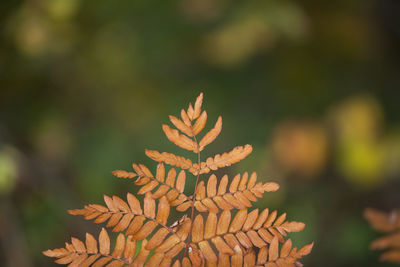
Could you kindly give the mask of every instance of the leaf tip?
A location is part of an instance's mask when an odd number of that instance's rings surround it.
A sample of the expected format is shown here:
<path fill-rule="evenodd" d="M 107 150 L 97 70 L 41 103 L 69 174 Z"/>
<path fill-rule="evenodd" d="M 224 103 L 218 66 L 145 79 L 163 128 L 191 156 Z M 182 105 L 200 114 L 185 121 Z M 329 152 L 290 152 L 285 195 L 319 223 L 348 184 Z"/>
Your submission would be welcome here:
<path fill-rule="evenodd" d="M 71 215 L 79 215 L 78 212 L 78 210 L 76 209 L 71 209 L 66 211 Z"/>
<path fill-rule="evenodd" d="M 298 253 L 303 256 L 310 254 L 314 245 L 314 242 L 311 243 L 307 245 L 306 245 L 299 250 Z"/>
<path fill-rule="evenodd" d="M 42 254 L 48 257 L 53 257 L 54 254 L 52 250 L 48 249 L 49 250 L 42 251 Z"/>
<path fill-rule="evenodd" d="M 280 186 L 280 185 L 274 182 L 268 182 L 263 185 L 263 187 L 265 192 L 274 192 L 278 190 L 279 190 Z"/>

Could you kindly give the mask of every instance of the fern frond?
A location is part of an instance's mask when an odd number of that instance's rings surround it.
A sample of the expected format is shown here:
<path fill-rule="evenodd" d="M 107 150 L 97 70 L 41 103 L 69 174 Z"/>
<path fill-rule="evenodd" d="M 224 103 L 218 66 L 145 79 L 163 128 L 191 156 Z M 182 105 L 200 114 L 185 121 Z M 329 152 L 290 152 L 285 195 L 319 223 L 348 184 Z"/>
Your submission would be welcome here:
<path fill-rule="evenodd" d="M 193 137 L 194 135 L 193 131 L 191 126 L 186 125 L 183 121 L 179 119 L 174 116 L 170 115 L 169 118 L 172 124 L 179 130 L 190 137 Z"/>
<path fill-rule="evenodd" d="M 200 152 L 217 138 L 222 128 L 222 118 L 218 117 L 214 127 L 204 134 L 202 138 L 198 136 L 205 129 L 208 113 L 202 109 L 203 93 L 196 98 L 194 105 L 190 103 L 187 109 L 181 109 L 180 118 L 170 115 L 169 119 L 176 129 L 163 125 L 163 130 L 169 140 L 179 147 L 196 153 L 196 163 L 190 159 L 170 153 L 145 149 L 146 155 L 158 163 L 155 175 L 143 164 L 133 164 L 133 171 L 116 170 L 112 172 L 117 178 L 131 179 L 139 187 L 138 194 L 145 194 L 143 204 L 133 195 L 128 192 L 126 201 L 116 196 L 104 196 L 105 205 L 90 204 L 81 209 L 68 210 L 71 215 L 81 215 L 87 220 L 92 220 L 96 223 L 103 223 L 113 231 L 119 233 L 113 251 L 110 251 L 110 238 L 107 231 L 103 228 L 97 241 L 92 235 L 87 234 L 85 243 L 75 238 L 63 248 L 44 251 L 44 255 L 56 258 L 56 263 L 72 266 L 102 266 L 191 267 L 218 266 L 252 267 L 267 266 L 273 267 L 300 266 L 298 260 L 311 252 L 313 244 L 309 244 L 298 250 L 293 247 L 290 239 L 286 240 L 287 233 L 303 231 L 305 223 L 286 220 L 286 213 L 279 215 L 277 211 L 270 212 L 268 208 L 261 210 L 247 210 L 266 192 L 273 192 L 279 190 L 279 184 L 272 182 L 257 182 L 257 173 L 237 175 L 230 181 L 226 174 L 219 180 L 213 173 L 205 183 L 199 176 L 236 163 L 247 157 L 252 151 L 252 145 L 237 146 L 229 152 L 215 155 L 202 162 Z M 185 195 L 186 172 L 193 174 L 196 178 L 194 193 Z M 376 241 L 375 247 L 391 247 L 397 244 L 397 235 Z M 191 208 L 189 212 L 173 223 L 168 222 L 171 206 L 178 211 L 184 212 Z M 392 230 L 386 217 L 373 215 L 379 220 L 374 223 L 379 229 Z M 391 250 L 384 255 L 389 258 L 395 258 L 397 251 Z M 168 171 L 163 164 L 168 164 L 181 169 L 178 173 L 173 166 Z M 141 241 L 141 249 L 136 247 Z"/>
<path fill-rule="evenodd" d="M 222 117 L 218 117 L 217 121 L 213 129 L 212 129 L 207 133 L 205 135 L 198 144 L 193 140 L 188 137 L 196 137 L 204 128 L 206 124 L 207 120 L 207 112 L 205 111 L 201 112 L 201 107 L 203 99 L 203 94 L 201 93 L 197 98 L 195 104 L 195 108 L 190 103 L 187 112 L 184 110 L 181 111 L 181 120 L 174 116 L 170 115 L 169 118 L 171 122 L 177 129 L 173 129 L 167 125 L 163 125 L 162 128 L 168 139 L 176 145 L 184 149 L 197 153 L 203 150 L 205 146 L 209 144 L 214 141 L 219 134 L 222 128 Z M 180 130 L 183 134 L 179 134 Z"/>
<path fill-rule="evenodd" d="M 154 150 L 150 150 L 146 149 L 145 154 L 150 158 L 157 162 L 161 162 L 165 163 L 169 165 L 175 166 L 184 170 L 188 170 L 193 174 L 194 174 L 199 171 L 196 169 L 194 169 L 192 161 L 181 156 L 178 156 L 171 153 L 165 152 L 160 153 L 160 152 Z"/>
<path fill-rule="evenodd" d="M 138 194 L 145 194 L 148 192 L 153 192 L 152 196 L 155 200 L 163 196 L 166 196 L 168 201 L 171 206 L 176 206 L 188 200 L 188 198 L 184 193 L 183 194 L 186 180 L 186 175 L 183 170 L 177 175 L 176 169 L 171 168 L 165 178 L 166 173 L 164 165 L 161 162 L 157 167 L 156 177 L 151 172 L 145 165 L 141 164 L 133 164 L 133 167 L 136 173 L 132 174 L 136 174 L 131 178 L 138 177 L 134 182 L 137 185 L 142 186 L 138 192 Z M 120 175 L 116 177 L 121 177 L 125 178 L 124 174 L 129 172 L 122 171 L 118 171 Z"/>
<path fill-rule="evenodd" d="M 279 244 L 276 237 L 269 246 L 266 246 L 259 249 L 258 252 L 253 249 L 244 252 L 236 246 L 235 255 L 231 256 L 220 254 L 218 262 L 218 266 L 251 266 L 260 267 L 262 266 L 275 267 L 281 266 L 286 267 L 303 266 L 297 261 L 304 256 L 309 254 L 313 246 L 313 243 L 305 246 L 299 250 L 296 248 L 292 248 L 292 242 L 289 238 L 282 246 L 279 252 Z"/>
<path fill-rule="evenodd" d="M 179 119 L 171 115 L 169 116 L 170 120 L 178 130 L 170 128 L 168 125 L 163 125 L 162 128 L 168 139 L 176 145 L 184 149 L 197 153 L 203 150 L 205 146 L 213 142 L 222 130 L 222 117 L 219 116 L 215 125 L 210 131 L 205 134 L 198 144 L 187 136 L 194 137 L 203 130 L 207 120 L 207 113 L 203 111 L 200 116 L 203 94 L 200 94 L 195 103 L 195 108 L 194 110 L 190 104 L 187 114 L 183 109 L 181 113 L 182 120 Z M 156 161 L 165 163 L 189 170 L 192 174 L 196 175 L 210 172 L 212 170 L 216 170 L 220 168 L 229 166 L 242 160 L 252 152 L 252 146 L 249 145 L 235 147 L 232 151 L 221 154 L 223 155 L 218 154 L 213 157 L 209 157 L 205 162 L 201 162 L 200 167 L 197 163 L 193 164 L 191 160 L 174 154 L 165 152 L 161 153 L 153 150 L 146 150 L 146 155 Z M 191 124 L 194 119 L 197 119 L 194 125 Z M 179 134 L 179 130 L 185 134 Z"/>
<path fill-rule="evenodd" d="M 227 167 L 242 160 L 248 156 L 252 151 L 252 145 L 246 145 L 244 146 L 238 146 L 229 152 L 222 153 L 222 155 L 218 154 L 213 157 L 209 157 L 206 161 L 201 163 L 199 168 L 197 163 L 193 164 L 192 168 L 193 172 L 192 173 L 196 175 L 200 172 L 200 174 L 208 173 L 212 170 L 216 170 L 219 168 Z"/>
<path fill-rule="evenodd" d="M 293 249 L 291 239 L 288 239 L 281 247 L 279 252 L 279 243 L 277 238 L 274 238 L 269 247 L 264 247 L 259 250 L 257 257 L 256 262 L 252 261 L 256 257 L 249 257 L 251 261 L 249 266 L 266 266 L 271 267 L 282 266 L 289 267 L 302 266 L 298 261 L 304 256 L 308 255 L 311 251 L 314 243 L 309 244 L 304 246 L 298 250 L 295 246 Z"/>
<path fill-rule="evenodd" d="M 260 266 L 275 267 L 290 267 L 303 266 L 299 261 L 302 257 L 308 255 L 311 251 L 314 243 L 306 245 L 299 249 L 292 247 L 292 242 L 289 238 L 280 248 L 278 238 L 274 238 L 271 243 L 258 249 L 253 249 L 253 248 L 246 250 L 241 249 L 239 245 L 235 246 L 232 254 L 221 253 L 212 255 L 212 250 L 203 245 L 208 251 L 205 253 L 195 245 L 192 244 L 192 255 L 189 254 L 189 258 L 184 258 L 181 263 L 178 259 L 173 266 L 203 266 L 207 263 L 207 266 L 219 266 L 223 267 L 228 266 L 233 266 L 238 267 L 247 266 L 262 267 Z"/>
<path fill-rule="evenodd" d="M 190 233 L 191 221 L 189 218 L 184 218 L 178 228 L 175 235 L 170 235 L 167 239 L 161 234 L 155 234 L 146 245 L 146 249 L 150 250 L 154 249 L 154 253 L 149 259 L 146 266 L 171 266 L 173 258 L 177 256 L 186 246 L 185 241 Z"/>
<path fill-rule="evenodd" d="M 213 170 L 214 171 L 218 169 L 230 166 L 242 160 L 248 156 L 252 151 L 252 145 L 246 145 L 244 146 L 238 146 L 229 152 L 226 152 L 222 154 L 217 154 L 213 157 L 209 157 L 205 162 L 201 162 L 200 169 L 198 163 L 193 163 L 191 160 L 171 153 L 165 152 L 160 153 L 160 152 L 153 150 L 144 150 L 147 156 L 155 161 L 159 162 L 163 162 L 170 165 L 175 166 L 188 171 L 195 175 L 208 173 Z"/>
<path fill-rule="evenodd" d="M 165 195 L 172 206 L 178 205 L 188 199 L 188 198 L 184 193 L 183 194 L 186 180 L 186 175 L 183 170 L 177 175 L 176 169 L 171 168 L 168 173 L 165 179 L 165 170 L 164 166 L 161 162 L 157 167 L 156 177 L 154 177 L 150 171 L 142 164 L 137 165 L 133 163 L 133 167 L 140 177 L 135 181 L 135 185 L 142 185 L 142 187 L 137 194 L 144 194 L 153 190 L 156 188 L 158 189 L 152 195 L 155 199 Z"/>
<path fill-rule="evenodd" d="M 179 130 L 190 137 L 193 137 L 199 134 L 204 128 L 206 124 L 207 120 L 207 115 L 206 111 L 203 111 L 199 118 L 198 118 L 193 126 L 189 125 L 191 126 L 186 125 L 183 121 L 171 115 L 169 117 L 172 124 Z"/>
<path fill-rule="evenodd" d="M 119 178 L 127 178 L 131 179 L 137 176 L 137 174 L 132 172 L 128 172 L 123 170 L 116 170 L 112 172 L 113 175 Z"/>
<path fill-rule="evenodd" d="M 251 201 L 257 201 L 257 198 L 261 198 L 264 192 L 273 192 L 278 190 L 279 186 L 277 183 L 271 182 L 264 183 L 260 182 L 257 183 L 257 175 L 254 171 L 250 177 L 246 171 L 242 176 L 239 174 L 235 176 L 230 184 L 228 193 L 227 191 L 228 181 L 228 176 L 224 175 L 221 179 L 217 188 L 217 178 L 214 174 L 209 177 L 206 187 L 203 181 L 199 182 L 196 191 L 196 196 L 194 204 L 195 208 L 200 212 L 210 212 L 217 213 L 220 209 L 222 210 L 241 209 L 252 206 Z M 177 206 L 177 211 L 186 211 L 191 205 L 191 199 Z"/>
<path fill-rule="evenodd" d="M 192 140 L 186 136 L 182 134 L 181 134 L 177 131 L 179 130 L 173 129 L 167 125 L 163 125 L 162 128 L 165 134 L 170 141 L 176 145 L 182 148 L 193 152 L 196 153 L 199 151 L 197 144 Z"/>
<path fill-rule="evenodd" d="M 69 266 L 103 266 L 107 264 L 107 266 L 123 266 L 131 263 L 134 266 L 142 266 L 147 258 L 149 253 L 149 251 L 145 248 L 147 243 L 145 239 L 142 243 L 142 248 L 137 248 L 136 242 L 131 236 L 125 237 L 121 232 L 118 236 L 113 251 L 110 250 L 110 239 L 106 230 L 102 228 L 97 241 L 91 234 L 87 233 L 85 243 L 76 238 L 72 238 L 70 243 L 66 243 L 64 248 L 43 251 L 43 254 L 49 257 L 57 258 L 56 263 L 61 264 L 69 264 Z M 134 258 L 138 251 L 138 255 Z"/>
<path fill-rule="evenodd" d="M 294 222 L 284 222 L 286 214 L 279 216 L 275 221 L 276 215 L 276 211 L 268 215 L 268 208 L 258 216 L 253 215 L 258 213 L 258 209 L 247 214 L 247 210 L 240 210 L 232 220 L 230 211 L 226 211 L 222 212 L 219 219 L 215 213 L 209 213 L 205 224 L 201 214 L 197 215 L 193 223 L 191 235 L 192 239 L 190 244 L 189 255 L 190 260 L 187 258 L 182 260 L 182 266 L 192 266 L 187 264 L 193 264 L 193 266 L 202 266 L 206 261 L 208 264 L 217 262 L 219 255 L 223 255 L 232 256 L 233 262 L 243 261 L 243 253 L 255 247 L 261 248 L 268 246 L 272 247 L 275 239 L 277 243 L 288 232 L 301 231 L 304 227 L 304 223 Z M 155 248 L 154 261 L 155 266 L 162 263 L 165 259 L 169 265 L 174 260 L 170 257 L 165 258 L 168 253 L 165 252 L 172 247 L 173 255 L 175 255 L 175 246 L 181 251 L 184 246 L 184 242 L 180 241 L 176 238 L 172 236 L 160 246 Z M 174 266 L 180 266 L 175 261 Z"/>
<path fill-rule="evenodd" d="M 106 227 L 113 227 L 113 232 L 120 232 L 126 230 L 126 235 L 133 235 L 134 240 L 142 240 L 149 236 L 158 226 L 165 228 L 171 233 L 175 234 L 170 228 L 166 226 L 167 221 L 170 211 L 170 206 L 165 196 L 161 198 L 158 204 L 157 214 L 156 211 L 156 202 L 153 198 L 151 193 L 147 193 L 144 200 L 144 204 L 142 208 L 138 199 L 132 194 L 128 193 L 127 198 L 127 202 L 116 196 L 112 197 L 104 196 L 106 206 L 95 204 L 86 205 L 83 209 L 68 210 L 71 215 L 82 215 L 87 220 L 94 220 L 95 223 L 103 223 L 107 222 Z"/>
<path fill-rule="evenodd" d="M 238 247 L 245 251 L 254 247 L 261 248 L 272 242 L 276 237 L 280 242 L 284 242 L 283 236 L 286 236 L 288 232 L 297 232 L 304 229 L 304 224 L 299 222 L 289 222 L 285 221 L 287 214 L 283 214 L 277 218 L 276 210 L 270 214 L 267 208 L 258 216 L 258 209 L 252 211 L 248 213 L 247 209 L 241 209 L 231 221 L 231 212 L 227 210 L 222 212 L 219 217 L 214 213 L 209 213 L 205 223 L 201 214 L 198 214 L 193 221 L 192 236 L 192 243 L 198 245 L 200 250 L 204 255 L 208 261 L 214 261 L 217 257 L 214 250 L 210 249 L 214 245 L 218 253 L 233 255 L 235 254 L 235 247 Z"/>
<path fill-rule="evenodd" d="M 400 264 L 400 215 L 399 217 L 400 210 L 395 210 L 390 213 L 386 213 L 378 210 L 372 209 L 365 209 L 364 215 L 374 229 L 378 231 L 386 234 L 386 235 L 373 241 L 369 247 L 373 250 L 387 250 L 381 255 L 380 259 L 383 261 L 387 261 Z"/>

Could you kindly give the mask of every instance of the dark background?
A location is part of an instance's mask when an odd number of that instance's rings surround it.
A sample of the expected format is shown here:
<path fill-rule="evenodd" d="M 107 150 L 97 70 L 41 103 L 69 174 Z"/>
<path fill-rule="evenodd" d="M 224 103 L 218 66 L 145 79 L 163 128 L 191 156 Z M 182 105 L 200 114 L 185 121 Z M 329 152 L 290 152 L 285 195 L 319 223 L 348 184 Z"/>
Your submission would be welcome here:
<path fill-rule="evenodd" d="M 369 251 L 369 243 L 378 236 L 363 218 L 362 212 L 367 206 L 387 210 L 400 206 L 400 89 L 400 2 L 395 0 L 366 1 L 362 0 L 315 1 L 275 0 L 255 1 L 201 0 L 157 1 L 152 0 L 122 1 L 39 0 L 3 1 L 0 6 L 0 262 L 6 266 L 54 266 L 51 260 L 40 253 L 45 249 L 59 247 L 72 235 L 83 239 L 85 230 L 97 235 L 99 226 L 67 214 L 66 209 L 82 207 L 85 203 L 102 203 L 103 194 L 121 195 L 138 190 L 131 182 L 113 178 L 110 172 L 115 169 L 129 170 L 132 162 L 144 162 L 154 170 L 155 164 L 144 156 L 144 148 L 180 153 L 164 136 L 160 126 L 168 121 L 168 114 L 176 115 L 202 91 L 205 95 L 204 107 L 208 110 L 210 128 L 219 114 L 223 116 L 223 132 L 206 153 L 210 155 L 230 150 L 234 145 L 253 144 L 253 154 L 241 163 L 220 172 L 232 175 L 240 171 L 257 171 L 261 180 L 280 182 L 282 188 L 276 193 L 267 194 L 256 205 L 288 213 L 288 220 L 301 220 L 308 225 L 303 232 L 291 235 L 297 246 L 315 241 L 314 251 L 304 259 L 305 266 L 394 266 L 379 262 L 379 253 Z"/>

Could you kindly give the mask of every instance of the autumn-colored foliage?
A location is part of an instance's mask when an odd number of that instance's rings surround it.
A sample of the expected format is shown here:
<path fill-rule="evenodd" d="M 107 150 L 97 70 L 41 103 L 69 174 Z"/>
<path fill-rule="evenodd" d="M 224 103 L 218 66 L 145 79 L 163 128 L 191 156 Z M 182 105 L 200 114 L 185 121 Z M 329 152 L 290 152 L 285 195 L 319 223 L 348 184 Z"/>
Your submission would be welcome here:
<path fill-rule="evenodd" d="M 375 240 L 371 243 L 370 248 L 374 250 L 386 250 L 380 257 L 381 260 L 400 264 L 400 215 L 399 217 L 400 210 L 394 210 L 390 213 L 386 213 L 381 211 L 369 208 L 365 210 L 364 215 L 374 229 L 385 234 L 384 236 Z"/>
<path fill-rule="evenodd" d="M 131 179 L 140 187 L 138 194 L 144 196 L 143 205 L 137 197 L 129 192 L 125 200 L 117 196 L 104 196 L 105 205 L 91 204 L 81 209 L 69 210 L 70 215 L 83 215 L 86 220 L 92 220 L 96 223 L 104 223 L 106 227 L 119 234 L 112 250 L 108 232 L 103 227 L 97 240 L 90 234 L 86 234 L 85 243 L 75 237 L 62 248 L 44 251 L 44 255 L 56 258 L 56 263 L 72 266 L 172 266 L 301 266 L 300 259 L 311 252 L 313 243 L 298 249 L 292 246 L 292 241 L 286 238 L 288 232 L 298 232 L 304 230 L 304 223 L 286 220 L 286 212 L 278 216 L 277 211 L 249 209 L 255 201 L 262 197 L 264 192 L 273 192 L 279 190 L 279 184 L 272 182 L 258 182 L 256 173 L 238 174 L 231 179 L 226 175 L 220 178 L 213 174 L 206 179 L 200 181 L 200 175 L 205 174 L 241 161 L 252 152 L 252 145 L 239 146 L 228 152 L 219 154 L 202 161 L 200 153 L 217 138 L 222 128 L 222 118 L 218 117 L 214 127 L 200 138 L 199 134 L 203 131 L 207 121 L 207 112 L 202 110 L 203 94 L 199 94 L 194 105 L 190 104 L 187 110 L 182 109 L 180 118 L 173 116 L 168 117 L 176 129 L 164 124 L 162 129 L 169 140 L 177 146 L 195 153 L 196 161 L 166 152 L 146 150 L 146 155 L 158 163 L 155 174 L 143 164 L 133 164 L 133 171 L 116 170 L 112 173 L 118 178 Z M 187 194 L 184 189 L 188 173 L 194 175 L 187 179 L 195 179 L 195 189 L 193 194 Z M 179 218 L 169 218 L 171 206 L 184 214 Z M 164 164 L 175 166 L 179 171 L 172 167 L 167 169 Z"/>

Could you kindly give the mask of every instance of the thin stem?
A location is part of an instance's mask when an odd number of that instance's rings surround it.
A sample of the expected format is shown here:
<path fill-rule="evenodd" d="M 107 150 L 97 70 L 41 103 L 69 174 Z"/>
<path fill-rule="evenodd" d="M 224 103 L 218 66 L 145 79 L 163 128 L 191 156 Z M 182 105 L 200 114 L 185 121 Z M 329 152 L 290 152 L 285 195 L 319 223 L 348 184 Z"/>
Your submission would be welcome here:
<path fill-rule="evenodd" d="M 191 215 L 190 220 L 191 218 L 191 223 L 189 235 L 187 239 L 186 248 L 185 246 L 185 251 L 184 255 L 187 255 L 188 248 L 190 241 L 192 232 L 194 215 L 194 204 L 196 196 L 197 188 L 198 183 L 200 174 L 201 167 L 200 166 L 201 163 L 200 158 L 200 152 L 198 143 L 196 137 L 194 136 L 193 138 L 195 142 L 198 149 L 197 155 L 198 157 L 198 170 L 195 185 L 194 192 L 192 196 Z"/>
<path fill-rule="evenodd" d="M 114 261 L 119 261 L 124 263 L 125 264 L 129 264 L 131 263 L 130 260 L 133 261 L 133 258 L 122 258 L 116 257 L 111 254 L 94 253 L 82 252 L 78 251 L 74 251 L 72 252 L 68 252 L 69 255 L 72 254 L 84 255 L 83 254 L 90 256 L 88 255 L 99 255 L 101 257 L 106 257 L 110 258 Z"/>

